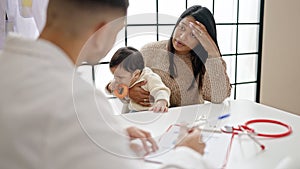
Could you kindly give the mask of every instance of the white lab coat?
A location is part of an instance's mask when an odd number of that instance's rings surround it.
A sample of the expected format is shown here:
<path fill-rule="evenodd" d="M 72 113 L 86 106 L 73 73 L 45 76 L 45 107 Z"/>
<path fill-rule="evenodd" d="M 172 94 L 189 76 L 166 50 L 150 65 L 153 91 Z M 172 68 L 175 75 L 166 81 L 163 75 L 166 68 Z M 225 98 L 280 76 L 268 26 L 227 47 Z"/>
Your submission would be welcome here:
<path fill-rule="evenodd" d="M 118 123 L 113 117 L 113 111 L 104 95 L 93 90 L 95 89 L 78 76 L 72 63 L 61 49 L 49 42 L 44 40 L 30 40 L 14 36 L 9 36 L 7 40 L 0 58 L 0 138 L 0 169 L 7 169 L 98 169 L 103 168 L 114 169 L 123 169 L 144 168 L 144 163 L 140 160 L 133 160 L 134 155 L 129 148 L 129 143 L 128 138 L 123 130 L 119 128 Z M 181 147 L 170 154 L 166 164 L 171 165 L 175 164 L 187 168 L 204 168 L 205 164 L 199 154 L 189 148 Z"/>

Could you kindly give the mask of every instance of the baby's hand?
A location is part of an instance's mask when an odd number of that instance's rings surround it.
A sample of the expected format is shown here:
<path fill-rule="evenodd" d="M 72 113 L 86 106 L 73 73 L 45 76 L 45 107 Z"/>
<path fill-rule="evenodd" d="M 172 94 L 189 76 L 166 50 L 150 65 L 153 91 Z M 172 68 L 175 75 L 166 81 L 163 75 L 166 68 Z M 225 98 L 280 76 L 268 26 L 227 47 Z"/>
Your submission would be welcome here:
<path fill-rule="evenodd" d="M 113 91 L 117 88 L 118 84 L 114 78 L 109 84 L 108 88 L 112 91 Z"/>
<path fill-rule="evenodd" d="M 159 100 L 155 103 L 154 104 L 151 108 L 149 108 L 150 111 L 157 112 L 168 112 L 167 101 L 165 100 Z"/>

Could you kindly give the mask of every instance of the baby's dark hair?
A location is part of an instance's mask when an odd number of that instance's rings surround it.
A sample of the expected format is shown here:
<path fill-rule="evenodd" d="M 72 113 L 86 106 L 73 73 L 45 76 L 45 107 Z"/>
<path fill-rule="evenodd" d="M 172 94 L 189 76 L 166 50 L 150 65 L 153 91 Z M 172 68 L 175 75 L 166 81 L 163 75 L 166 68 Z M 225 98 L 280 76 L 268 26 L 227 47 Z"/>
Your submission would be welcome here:
<path fill-rule="evenodd" d="M 143 70 L 145 66 L 142 54 L 136 49 L 132 47 L 122 47 L 117 50 L 111 59 L 110 62 L 109 66 L 110 68 L 117 67 L 118 65 L 122 66 L 122 68 L 131 73 L 132 73 L 136 70 Z"/>

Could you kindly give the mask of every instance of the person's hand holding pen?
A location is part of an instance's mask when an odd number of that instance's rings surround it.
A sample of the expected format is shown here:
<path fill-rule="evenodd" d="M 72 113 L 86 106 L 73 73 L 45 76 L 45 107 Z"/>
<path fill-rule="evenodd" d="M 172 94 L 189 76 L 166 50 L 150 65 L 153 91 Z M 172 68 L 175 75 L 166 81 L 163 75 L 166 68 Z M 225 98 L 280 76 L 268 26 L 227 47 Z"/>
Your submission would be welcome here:
<path fill-rule="evenodd" d="M 202 155 L 204 154 L 204 150 L 206 145 L 202 140 L 202 137 L 199 129 L 197 128 L 188 128 L 185 126 L 184 128 L 183 126 L 181 131 L 183 131 L 178 138 L 178 141 L 176 147 L 185 146 L 190 148 L 194 150 Z"/>

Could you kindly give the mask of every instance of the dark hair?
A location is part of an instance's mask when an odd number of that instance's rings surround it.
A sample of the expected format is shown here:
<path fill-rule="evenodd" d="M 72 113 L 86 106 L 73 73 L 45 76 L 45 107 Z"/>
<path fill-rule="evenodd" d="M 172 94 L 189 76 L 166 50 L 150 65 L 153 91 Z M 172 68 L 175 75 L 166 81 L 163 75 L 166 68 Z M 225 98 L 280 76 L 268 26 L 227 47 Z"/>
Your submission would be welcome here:
<path fill-rule="evenodd" d="M 57 9 L 57 6 L 63 8 L 67 6 L 70 7 L 70 6 L 74 7 L 79 8 L 83 11 L 89 11 L 98 10 L 99 12 L 99 7 L 104 8 L 110 7 L 123 9 L 122 10 L 126 13 L 127 13 L 127 9 L 129 5 L 129 4 L 128 0 L 49 0 L 48 6 L 54 4 L 58 4 L 55 6 Z"/>
<path fill-rule="evenodd" d="M 127 9 L 129 5 L 129 4 L 128 0 L 70 0 L 73 1 L 75 3 L 76 3 L 82 7 L 83 8 L 87 7 L 90 8 L 94 6 L 100 5 L 105 6 L 120 8 L 124 8 L 122 9 L 127 10 Z"/>
<path fill-rule="evenodd" d="M 136 70 L 143 70 L 145 66 L 142 54 L 136 49 L 132 47 L 122 47 L 117 50 L 113 56 L 110 61 L 109 67 L 112 68 L 117 66 L 120 65 L 127 71 L 132 73 Z"/>
<path fill-rule="evenodd" d="M 170 76 L 173 78 L 177 76 L 177 72 L 176 67 L 174 63 L 174 57 L 175 49 L 172 42 L 174 32 L 176 28 L 182 19 L 188 16 L 192 16 L 195 20 L 203 24 L 206 28 L 209 34 L 219 49 L 218 45 L 217 40 L 216 26 L 214 18 L 211 12 L 206 7 L 198 6 L 200 5 L 195 5 L 185 10 L 178 19 L 168 43 L 168 51 L 170 52 L 169 57 L 170 66 L 169 67 Z M 206 70 L 204 65 L 208 56 L 207 52 L 205 50 L 201 44 L 200 42 L 196 47 L 191 50 L 191 59 L 194 77 L 194 80 L 193 80 L 189 89 L 194 85 L 195 81 L 197 78 L 199 75 L 198 89 L 201 89 L 202 85 L 202 81 L 204 74 Z"/>

